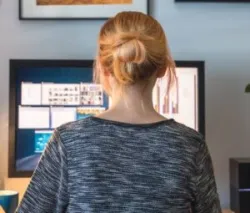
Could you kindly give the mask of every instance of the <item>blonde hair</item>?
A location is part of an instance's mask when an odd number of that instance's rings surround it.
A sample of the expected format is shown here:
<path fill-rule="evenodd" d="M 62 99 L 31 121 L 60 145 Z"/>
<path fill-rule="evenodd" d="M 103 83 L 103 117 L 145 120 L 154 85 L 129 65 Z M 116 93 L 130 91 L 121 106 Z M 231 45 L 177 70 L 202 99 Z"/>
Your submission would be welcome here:
<path fill-rule="evenodd" d="M 101 72 L 105 71 L 113 75 L 119 85 L 126 86 L 150 79 L 157 71 L 165 70 L 169 80 L 168 85 L 171 86 L 175 72 L 175 64 L 171 56 L 164 31 L 159 22 L 152 17 L 139 12 L 121 12 L 106 22 L 100 30 L 98 46 L 98 52 L 95 67 L 95 80 L 99 83 Z M 102 82 L 106 88 L 109 87 L 108 82 Z"/>

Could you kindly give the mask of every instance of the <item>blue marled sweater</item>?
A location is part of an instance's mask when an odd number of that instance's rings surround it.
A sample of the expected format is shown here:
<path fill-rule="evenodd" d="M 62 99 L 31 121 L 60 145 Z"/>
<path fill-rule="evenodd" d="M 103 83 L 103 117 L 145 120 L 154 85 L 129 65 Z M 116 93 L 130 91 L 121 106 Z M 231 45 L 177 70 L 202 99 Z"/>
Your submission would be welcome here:
<path fill-rule="evenodd" d="M 218 197 L 211 158 L 206 144 L 201 135 L 189 128 L 172 120 L 163 121 L 157 123 L 140 125 L 123 123 L 91 117 L 86 119 L 66 124 L 56 129 L 42 156 L 31 182 L 17 211 L 19 213 L 100 213 L 188 213 L 191 208 L 193 213 L 221 213 L 220 203 Z"/>

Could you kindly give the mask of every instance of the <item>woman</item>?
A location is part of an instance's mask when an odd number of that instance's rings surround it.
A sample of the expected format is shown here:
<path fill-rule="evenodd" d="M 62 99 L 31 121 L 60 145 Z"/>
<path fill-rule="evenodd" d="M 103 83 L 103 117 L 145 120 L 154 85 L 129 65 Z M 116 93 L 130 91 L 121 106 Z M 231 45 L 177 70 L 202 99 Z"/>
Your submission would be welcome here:
<path fill-rule="evenodd" d="M 100 32 L 98 54 L 96 62 L 95 76 L 103 85 L 108 94 L 112 97 L 112 107 L 104 113 L 97 116 L 66 124 L 56 129 L 42 157 L 20 206 L 17 212 L 22 213 L 32 212 L 36 213 L 87 212 L 117 212 L 154 213 L 158 212 L 175 213 L 187 213 L 191 210 L 195 213 L 220 213 L 221 211 L 213 172 L 213 168 L 208 148 L 201 135 L 189 128 L 172 120 L 168 120 L 155 111 L 152 102 L 152 91 L 157 79 L 167 74 L 171 83 L 174 78 L 174 63 L 170 56 L 164 31 L 158 22 L 151 17 L 138 12 L 122 12 L 106 22 Z"/>

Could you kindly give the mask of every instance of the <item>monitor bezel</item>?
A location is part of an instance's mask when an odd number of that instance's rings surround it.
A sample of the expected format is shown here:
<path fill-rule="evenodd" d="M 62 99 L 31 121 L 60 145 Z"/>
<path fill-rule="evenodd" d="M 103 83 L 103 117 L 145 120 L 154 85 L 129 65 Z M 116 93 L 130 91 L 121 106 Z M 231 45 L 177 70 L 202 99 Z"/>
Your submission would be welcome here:
<path fill-rule="evenodd" d="M 16 70 L 25 67 L 56 67 L 60 66 L 65 67 L 84 67 L 89 68 L 93 67 L 93 60 L 49 60 L 43 59 L 39 60 L 35 59 L 24 59 L 26 60 L 18 59 L 10 59 L 10 63 L 9 88 L 9 149 L 8 178 L 29 178 L 33 175 L 33 171 L 17 171 L 15 166 L 16 164 L 16 132 L 17 128 L 16 97 Z M 184 67 L 197 68 L 198 70 L 198 118 L 199 116 L 198 122 L 199 132 L 205 136 L 205 71 L 204 73 L 205 65 L 205 61 L 186 61 L 176 60 L 175 62 L 177 68 Z"/>

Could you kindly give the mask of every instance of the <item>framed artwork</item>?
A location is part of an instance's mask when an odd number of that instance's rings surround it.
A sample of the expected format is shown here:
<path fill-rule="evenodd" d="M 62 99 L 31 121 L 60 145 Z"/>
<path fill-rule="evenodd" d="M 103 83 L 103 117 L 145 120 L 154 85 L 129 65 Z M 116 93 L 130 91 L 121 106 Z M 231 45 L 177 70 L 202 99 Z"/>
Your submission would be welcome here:
<path fill-rule="evenodd" d="M 126 11 L 139 11 L 148 14 L 149 6 L 149 0 L 27 0 L 19 0 L 19 19 L 22 20 L 71 20 L 94 19 L 107 19 L 113 16 L 119 12 Z"/>

